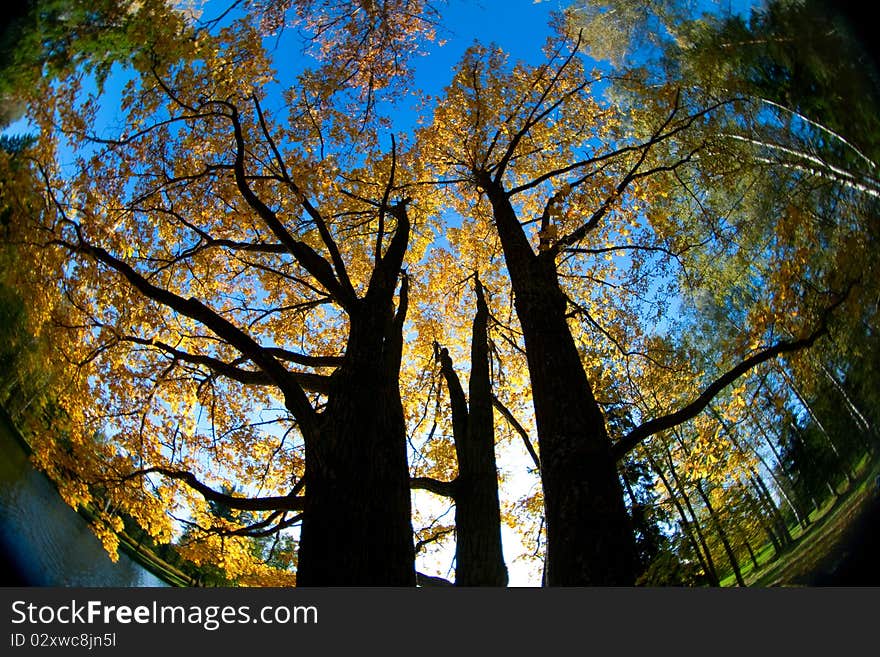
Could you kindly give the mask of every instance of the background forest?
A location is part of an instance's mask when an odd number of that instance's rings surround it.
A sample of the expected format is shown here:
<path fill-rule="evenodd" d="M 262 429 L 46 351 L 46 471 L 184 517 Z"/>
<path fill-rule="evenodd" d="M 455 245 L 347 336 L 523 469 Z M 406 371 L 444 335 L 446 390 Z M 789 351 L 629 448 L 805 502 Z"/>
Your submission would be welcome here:
<path fill-rule="evenodd" d="M 230 585 L 739 586 L 790 551 L 835 505 L 877 471 L 880 288 L 877 265 L 880 136 L 877 63 L 860 42 L 859 25 L 820 0 L 747 2 L 575 0 L 571 3 L 485 3 L 500 32 L 519 24 L 514 53 L 483 34 L 456 52 L 459 4 L 426 0 L 212 0 L 208 2 L 29 0 L 0 33 L 0 231 L 0 402 L 67 503 L 88 511 L 94 531 L 112 556 L 129 536 L 199 583 Z"/>

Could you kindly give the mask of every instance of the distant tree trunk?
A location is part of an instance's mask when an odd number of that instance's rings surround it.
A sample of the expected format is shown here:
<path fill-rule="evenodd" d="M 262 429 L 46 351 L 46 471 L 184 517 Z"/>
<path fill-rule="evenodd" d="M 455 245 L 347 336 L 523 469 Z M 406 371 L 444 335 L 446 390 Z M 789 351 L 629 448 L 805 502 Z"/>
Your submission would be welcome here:
<path fill-rule="evenodd" d="M 693 515 L 691 508 L 691 521 L 676 494 L 674 488 L 665 475 L 663 471 L 649 453 L 647 457 L 652 469 L 660 479 L 666 489 L 669 496 L 680 517 L 685 535 L 700 563 L 709 581 L 709 586 L 720 587 L 720 581 L 710 553 Z M 691 506 L 687 501 L 688 509 Z M 696 534 L 698 538 L 693 535 Z"/>
<path fill-rule="evenodd" d="M 695 489 L 705 505 L 717 534 L 723 546 L 737 582 L 739 586 L 745 587 L 746 585 L 742 575 L 738 559 L 730 543 L 726 532 L 707 494 L 705 493 L 701 482 L 697 481 L 695 484 Z"/>
<path fill-rule="evenodd" d="M 764 531 L 774 550 L 774 555 L 780 554 L 782 550 L 782 544 L 776 532 L 766 516 L 766 512 L 761 506 L 758 500 L 746 490 L 744 490 L 744 496 L 756 519 Z"/>
<path fill-rule="evenodd" d="M 558 284 L 555 261 L 549 252 L 536 254 L 531 247 L 507 195 L 498 182 L 485 175 L 479 185 L 489 198 L 515 296 L 515 306 L 524 336 L 538 436 L 547 530 L 546 581 L 551 586 L 633 585 L 635 560 L 634 537 L 603 415 L 594 397 L 566 319 L 566 300 Z"/>
<path fill-rule="evenodd" d="M 827 477 L 828 473 L 827 470 L 823 473 L 827 476 L 822 477 L 822 481 L 830 494 L 831 498 L 835 498 L 840 497 L 835 484 Z M 789 426 L 794 433 L 802 443 L 804 442 L 800 430 L 794 422 L 790 422 Z M 820 470 L 814 458 L 810 457 L 807 451 L 810 469 L 817 472 Z M 817 511 L 819 506 L 814 499 L 814 506 Z"/>
<path fill-rule="evenodd" d="M 749 466 L 750 479 L 751 483 L 755 489 L 758 501 L 764 505 L 767 510 L 768 516 L 771 521 L 776 528 L 780 539 L 784 545 L 789 545 L 793 541 L 787 524 L 769 490 L 763 480 L 755 469 Z"/>
<path fill-rule="evenodd" d="M 841 396 L 844 401 L 850 416 L 864 437 L 874 437 L 876 433 L 872 424 L 859 409 L 850 396 L 844 386 L 833 372 L 818 358 L 816 360 L 826 377 Z M 860 441 L 865 450 L 871 451 L 874 447 L 873 443 L 865 438 Z"/>
<path fill-rule="evenodd" d="M 760 567 L 757 557 L 748 539 L 743 537 L 743 544 L 746 549 L 752 563 L 754 572 L 757 572 Z"/>
<path fill-rule="evenodd" d="M 502 552 L 497 472 L 494 448 L 494 426 L 487 333 L 489 312 L 480 280 L 475 278 L 477 312 L 473 323 L 469 388 L 469 397 L 467 401 L 447 350 L 435 345 L 442 372 L 449 390 L 453 416 L 453 430 L 459 473 L 452 487 L 455 504 L 456 542 L 456 586 L 507 586 L 508 574 Z"/>
<path fill-rule="evenodd" d="M 814 411 L 812 407 L 801 393 L 791 376 L 781 366 L 778 370 L 785 381 L 789 388 L 807 412 L 813 422 L 819 430 L 835 456 L 839 464 L 839 469 L 844 476 L 848 486 L 851 485 L 853 480 L 849 465 L 847 461 L 840 452 L 836 444 Z"/>
<path fill-rule="evenodd" d="M 706 555 L 707 559 L 712 565 L 717 577 L 717 569 L 714 565 L 714 560 L 699 521 L 699 518 L 694 508 L 684 482 L 679 475 L 673 459 L 672 453 L 668 445 L 664 445 L 667 465 L 675 483 L 679 490 L 681 497 L 693 520 L 693 526 Z M 720 578 L 718 578 L 718 584 L 720 587 Z M 676 431 L 674 435 L 679 435 Z"/>
<path fill-rule="evenodd" d="M 709 409 L 733 444 L 737 451 L 746 458 L 747 469 L 750 475 L 750 483 L 756 487 L 758 505 L 763 503 L 769 520 L 776 529 L 771 535 L 778 532 L 779 540 L 786 545 L 791 542 L 791 537 L 786 523 L 759 473 L 749 464 L 748 459 L 751 452 L 757 455 L 760 461 L 764 463 L 763 459 L 756 450 L 746 448 L 738 437 L 736 431 L 732 430 L 720 412 L 710 405 Z M 774 546 L 779 550 L 774 537 Z M 759 506 L 759 518 L 762 513 Z"/>
<path fill-rule="evenodd" d="M 777 469 L 770 466 L 756 448 L 754 451 L 761 463 L 774 480 L 780 492 L 796 519 L 804 530 L 810 525 L 808 512 L 802 507 L 802 501 L 797 495 L 790 477 L 785 470 L 781 457 L 771 439 L 754 415 L 749 413 L 753 423 L 772 451 L 777 462 L 779 471 L 788 479 L 785 486 L 776 471 Z"/>

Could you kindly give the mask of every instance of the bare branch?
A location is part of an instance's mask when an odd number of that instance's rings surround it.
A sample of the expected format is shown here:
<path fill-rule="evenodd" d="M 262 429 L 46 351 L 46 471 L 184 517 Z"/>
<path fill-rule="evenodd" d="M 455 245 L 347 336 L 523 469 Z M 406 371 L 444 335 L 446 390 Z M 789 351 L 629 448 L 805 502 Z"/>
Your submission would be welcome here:
<path fill-rule="evenodd" d="M 455 497 L 456 481 L 447 482 L 428 477 L 414 477 L 410 479 L 410 488 L 414 490 L 426 490 L 437 495 L 454 499 Z"/>
<path fill-rule="evenodd" d="M 236 184 L 243 198 L 288 250 L 302 265 L 334 298 L 344 309 L 350 310 L 356 299 L 353 291 L 338 280 L 331 265 L 309 245 L 296 239 L 284 226 L 273 211 L 255 194 L 248 183 L 244 165 L 245 145 L 241 123 L 236 109 L 230 105 L 236 149 L 234 168 Z M 320 233 L 323 221 L 318 214 L 320 221 L 316 221 Z"/>
<path fill-rule="evenodd" d="M 171 309 L 199 322 L 238 350 L 262 370 L 283 392 L 286 402 L 303 429 L 307 431 L 315 427 L 315 413 L 302 388 L 290 372 L 248 334 L 195 298 L 186 299 L 168 290 L 154 285 L 127 263 L 114 256 L 103 248 L 86 242 L 76 223 L 67 220 L 76 231 L 79 240 L 79 244 L 71 244 L 62 240 L 55 243 L 72 251 L 86 254 L 122 275 L 135 289 L 145 296 Z"/>
<path fill-rule="evenodd" d="M 531 441 L 529 434 L 506 405 L 505 405 L 494 395 L 492 395 L 492 404 L 497 409 L 523 441 L 525 447 L 536 467 L 540 471 L 541 466 L 539 457 Z"/>
<path fill-rule="evenodd" d="M 181 481 L 199 493 L 207 500 L 218 503 L 233 509 L 253 511 L 271 511 L 288 510 L 303 511 L 306 498 L 297 496 L 304 484 L 304 479 L 300 479 L 288 495 L 250 498 L 230 495 L 219 492 L 201 482 L 193 473 L 159 466 L 155 466 L 138 470 L 121 477 L 122 482 L 151 474 L 159 474 L 174 480 Z"/>
<path fill-rule="evenodd" d="M 708 385 L 698 397 L 677 411 L 650 420 L 638 426 L 613 445 L 612 452 L 617 461 L 650 436 L 675 427 L 695 417 L 711 403 L 715 396 L 741 376 L 757 366 L 783 354 L 795 352 L 812 347 L 815 342 L 828 331 L 827 321 L 832 311 L 844 302 L 848 295 L 848 291 L 825 310 L 817 328 L 807 336 L 796 340 L 783 340 L 743 360 Z"/>

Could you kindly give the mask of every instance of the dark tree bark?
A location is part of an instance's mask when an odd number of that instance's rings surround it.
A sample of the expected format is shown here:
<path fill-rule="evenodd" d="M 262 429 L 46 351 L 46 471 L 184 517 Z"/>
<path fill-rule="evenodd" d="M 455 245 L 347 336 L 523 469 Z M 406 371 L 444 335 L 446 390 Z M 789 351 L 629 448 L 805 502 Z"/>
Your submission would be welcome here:
<path fill-rule="evenodd" d="M 319 420 L 318 436 L 306 441 L 306 500 L 300 543 L 297 582 L 299 586 L 414 586 L 416 582 L 405 423 L 398 382 L 402 347 L 402 329 L 407 307 L 407 278 L 403 276 L 396 313 L 393 306 L 393 297 L 410 230 L 404 207 L 395 212 L 399 224 L 384 256 L 377 262 L 366 295 L 352 304 L 349 314 L 350 333 L 343 361 L 332 377 L 327 405 Z"/>
<path fill-rule="evenodd" d="M 750 543 L 747 538 L 743 538 L 743 544 L 747 551 L 752 562 L 753 570 L 757 572 L 760 566 L 755 553 Z"/>
<path fill-rule="evenodd" d="M 635 574 L 635 542 L 603 415 L 594 397 L 566 320 L 566 300 L 559 286 L 554 258 L 550 251 L 535 253 L 528 242 L 507 194 L 499 182 L 484 174 L 477 183 L 490 200 L 515 296 L 515 307 L 524 335 L 537 426 L 547 530 L 546 583 L 551 586 L 633 585 Z"/>
<path fill-rule="evenodd" d="M 438 360 L 449 391 L 452 409 L 454 437 L 459 473 L 451 488 L 455 505 L 456 539 L 456 586 L 506 586 L 509 577 L 503 556 L 500 527 L 500 508 L 494 447 L 494 424 L 487 334 L 489 313 L 480 281 L 475 277 L 477 308 L 472 331 L 469 397 L 467 401 L 447 349 L 435 345 Z"/>

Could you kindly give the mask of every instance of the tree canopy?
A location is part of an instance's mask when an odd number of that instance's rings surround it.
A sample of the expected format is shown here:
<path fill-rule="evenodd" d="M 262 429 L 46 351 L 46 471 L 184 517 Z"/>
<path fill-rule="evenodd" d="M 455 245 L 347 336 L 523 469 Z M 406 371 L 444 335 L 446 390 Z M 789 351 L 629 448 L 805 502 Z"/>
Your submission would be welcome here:
<path fill-rule="evenodd" d="M 872 369 L 857 357 L 874 351 L 878 291 L 873 266 L 877 216 L 876 111 L 874 79 L 823 54 L 856 45 L 837 33 L 822 42 L 801 38 L 817 25 L 809 3 L 776 2 L 748 16 L 694 15 L 685 3 L 650 3 L 636 14 L 627 3 L 586 2 L 551 20 L 542 60 L 516 62 L 496 44 L 474 43 L 434 94 L 413 90 L 416 59 L 440 46 L 444 7 L 422 0 L 376 2 L 255 0 L 184 9 L 159 1 L 95 7 L 108 21 L 96 24 L 34 4 L 66 45 L 36 56 L 23 36 L 21 53 L 42 65 L 41 74 L 3 90 L 25 104 L 32 137 L 3 145 L 4 287 L 28 300 L 26 321 L 55 411 L 29 433 L 37 464 L 54 478 L 70 505 L 101 503 L 94 529 L 112 554 L 125 517 L 160 543 L 175 543 L 185 557 L 243 585 L 415 585 L 449 577 L 437 561 L 453 543 L 456 584 L 504 586 L 513 558 L 531 563 L 549 585 L 719 584 L 727 566 L 742 584 L 741 562 L 766 540 L 780 551 L 823 483 L 798 478 L 808 458 L 830 461 L 848 482 L 854 461 L 874 447 Z M 863 442 L 840 439 L 850 421 Z M 22 316 L 20 303 L 2 300 L 11 315 Z"/>

